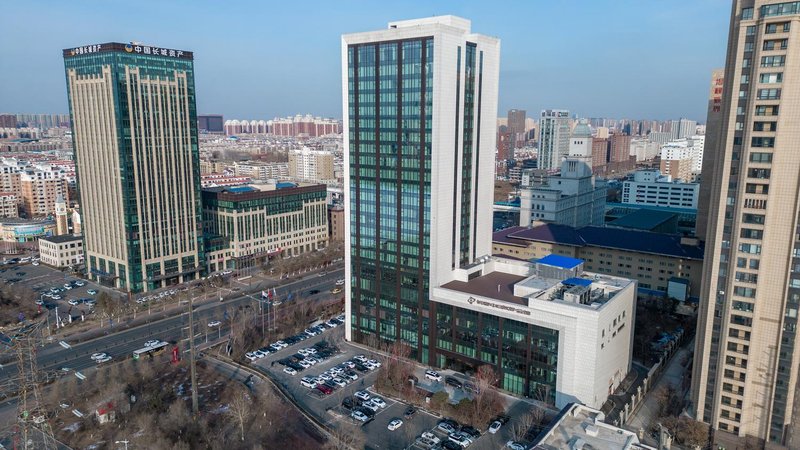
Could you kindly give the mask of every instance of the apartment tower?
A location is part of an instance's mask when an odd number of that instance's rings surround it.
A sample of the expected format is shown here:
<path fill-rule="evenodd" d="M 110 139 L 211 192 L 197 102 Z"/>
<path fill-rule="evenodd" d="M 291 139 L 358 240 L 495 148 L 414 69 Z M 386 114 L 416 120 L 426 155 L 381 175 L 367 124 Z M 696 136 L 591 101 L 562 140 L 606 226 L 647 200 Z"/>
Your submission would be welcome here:
<path fill-rule="evenodd" d="M 696 417 L 719 431 L 762 439 L 768 448 L 799 448 L 797 429 L 800 419 L 798 392 L 798 370 L 800 366 L 800 344 L 797 333 L 797 318 L 800 307 L 800 172 L 800 21 L 800 2 L 779 3 L 761 0 L 735 0 L 733 4 L 724 77 L 719 131 L 711 130 L 710 151 L 717 158 L 713 174 L 704 174 L 703 182 L 711 182 L 709 215 L 707 225 L 705 260 L 692 383 L 692 408 Z"/>
<path fill-rule="evenodd" d="M 133 292 L 145 291 L 198 278 L 205 265 L 202 239 L 199 160 L 193 65 L 193 56 L 191 52 L 138 44 L 106 43 L 63 50 L 81 204 L 87 270 L 92 279 Z"/>
<path fill-rule="evenodd" d="M 563 110 L 543 110 L 541 113 L 539 135 L 538 168 L 551 171 L 559 169 L 563 158 L 566 157 L 569 151 L 570 137 L 570 126 L 569 111 Z"/>
<path fill-rule="evenodd" d="M 345 184 L 350 189 L 345 207 L 346 282 L 346 339 L 367 343 L 405 341 L 411 348 L 411 357 L 425 363 L 433 362 L 432 337 L 436 331 L 436 319 L 430 303 L 430 288 L 452 278 L 454 269 L 466 266 L 491 253 L 490 240 L 477 238 L 491 234 L 492 216 L 479 211 L 492 203 L 499 62 L 499 40 L 470 32 L 471 21 L 451 15 L 390 23 L 385 30 L 343 35 L 342 42 L 345 166 Z"/>

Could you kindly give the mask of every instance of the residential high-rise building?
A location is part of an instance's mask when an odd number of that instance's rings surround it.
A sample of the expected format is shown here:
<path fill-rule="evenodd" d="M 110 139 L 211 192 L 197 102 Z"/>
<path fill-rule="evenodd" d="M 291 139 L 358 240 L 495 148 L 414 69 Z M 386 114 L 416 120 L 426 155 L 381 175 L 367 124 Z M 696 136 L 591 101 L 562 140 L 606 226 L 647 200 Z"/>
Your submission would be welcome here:
<path fill-rule="evenodd" d="M 430 364 L 437 362 L 437 324 L 435 304 L 430 301 L 431 288 L 453 279 L 456 268 L 468 266 L 491 253 L 492 216 L 480 211 L 493 203 L 494 155 L 499 68 L 499 40 L 471 32 L 471 21 L 451 15 L 393 22 L 385 30 L 343 35 L 342 42 L 345 185 L 350 187 L 345 208 L 346 288 L 346 339 L 361 342 L 404 340 L 411 348 L 411 358 Z"/>
<path fill-rule="evenodd" d="M 0 128 L 16 128 L 17 124 L 16 114 L 0 114 Z"/>
<path fill-rule="evenodd" d="M 334 161 L 333 154 L 330 152 L 306 148 L 296 150 L 290 150 L 288 165 L 289 176 L 298 180 L 314 182 L 327 182 L 335 179 L 334 172 Z"/>
<path fill-rule="evenodd" d="M 569 110 L 542 110 L 540 120 L 538 162 L 538 168 L 548 170 L 555 170 L 560 168 L 562 159 L 567 155 L 569 150 L 570 128 Z"/>
<path fill-rule="evenodd" d="M 608 162 L 609 144 L 609 138 L 603 138 L 593 137 L 592 140 L 592 167 L 596 167 L 603 166 Z"/>
<path fill-rule="evenodd" d="M 721 437 L 748 436 L 766 441 L 765 448 L 800 448 L 800 404 L 798 380 L 800 369 L 800 340 L 797 329 L 800 306 L 800 179 L 800 153 L 796 150 L 800 139 L 800 100 L 800 60 L 796 57 L 800 46 L 800 3 L 769 0 L 735 0 L 733 5 L 727 51 L 720 119 L 714 123 L 708 150 L 716 161 L 713 174 L 704 174 L 703 183 L 711 183 L 707 225 L 705 262 L 692 381 L 692 410 L 697 419 L 709 423 Z"/>
<path fill-rule="evenodd" d="M 200 180 L 193 60 L 192 52 L 138 44 L 106 43 L 67 49 L 63 51 L 81 205 L 87 272 L 92 279 L 134 292 L 145 291 L 198 278 L 205 268 L 201 221 Z"/>
<path fill-rule="evenodd" d="M 719 122 L 722 117 L 722 98 L 724 83 L 724 69 L 716 69 L 712 72 L 709 96 L 704 149 L 701 170 L 699 178 L 700 188 L 698 202 L 698 212 L 696 224 L 696 236 L 701 239 L 705 239 L 707 227 L 712 183 L 712 177 L 715 172 L 715 165 L 718 160 L 717 154 L 711 150 L 719 149 L 716 142 L 719 138 L 718 134 L 721 129 Z"/>
<path fill-rule="evenodd" d="M 510 159 L 514 159 L 514 151 L 515 149 L 523 146 L 525 141 L 526 119 L 526 111 L 524 110 L 510 109 L 507 114 L 508 122 L 508 132 L 510 133 L 511 141 Z"/>
<path fill-rule="evenodd" d="M 631 136 L 624 134 L 615 134 L 610 137 L 610 162 L 619 162 L 628 161 L 630 157 Z"/>

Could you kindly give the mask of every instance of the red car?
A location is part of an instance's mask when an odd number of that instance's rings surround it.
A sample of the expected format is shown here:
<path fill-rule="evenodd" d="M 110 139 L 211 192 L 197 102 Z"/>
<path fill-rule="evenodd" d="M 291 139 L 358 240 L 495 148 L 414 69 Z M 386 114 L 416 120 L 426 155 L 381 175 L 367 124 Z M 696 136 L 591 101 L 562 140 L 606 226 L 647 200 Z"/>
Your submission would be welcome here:
<path fill-rule="evenodd" d="M 321 385 L 317 385 L 315 389 L 316 389 L 327 395 L 331 394 L 334 391 L 331 388 L 323 384 L 319 384 Z"/>

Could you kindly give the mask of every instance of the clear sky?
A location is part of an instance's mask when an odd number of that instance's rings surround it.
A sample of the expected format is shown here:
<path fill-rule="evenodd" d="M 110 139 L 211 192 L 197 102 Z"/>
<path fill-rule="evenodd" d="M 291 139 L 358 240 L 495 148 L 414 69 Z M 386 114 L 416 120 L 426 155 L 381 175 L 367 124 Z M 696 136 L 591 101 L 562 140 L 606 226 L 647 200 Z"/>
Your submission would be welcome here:
<path fill-rule="evenodd" d="M 98 43 L 139 41 L 165 47 L 194 51 L 198 113 L 222 113 L 229 119 L 263 119 L 300 113 L 341 117 L 340 34 L 385 28 L 389 21 L 452 13 L 472 20 L 472 31 L 501 38 L 500 117 L 510 108 L 528 109 L 529 115 L 544 108 L 566 108 L 583 117 L 617 117 L 662 119 L 686 117 L 704 122 L 711 69 L 723 66 L 731 0 L 595 0 L 461 1 L 455 0 L 349 1 L 144 1 L 26 1 L 4 1 L 0 18 L 0 112 L 31 113 L 67 113 L 67 105 L 61 48 Z"/>

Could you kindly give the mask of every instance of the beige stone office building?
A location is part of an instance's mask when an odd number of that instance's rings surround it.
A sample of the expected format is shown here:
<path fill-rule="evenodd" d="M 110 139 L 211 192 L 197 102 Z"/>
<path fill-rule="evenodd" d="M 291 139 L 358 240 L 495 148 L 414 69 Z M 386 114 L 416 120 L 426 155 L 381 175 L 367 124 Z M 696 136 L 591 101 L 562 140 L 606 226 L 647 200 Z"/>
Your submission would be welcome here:
<path fill-rule="evenodd" d="M 40 258 L 42 263 L 57 268 L 62 268 L 76 265 L 82 263 L 84 259 L 83 246 L 83 240 L 81 235 L 76 235 L 69 234 L 65 235 L 45 237 L 38 239 Z"/>
<path fill-rule="evenodd" d="M 106 43 L 67 49 L 63 51 L 73 135 L 88 275 L 99 282 L 134 292 L 146 291 L 199 278 L 205 269 L 200 204 L 200 175 L 192 52 L 137 44 Z"/>
<path fill-rule="evenodd" d="M 207 236 L 218 236 L 224 244 L 207 248 L 207 263 L 210 272 L 231 268 L 249 267 L 276 257 L 296 256 L 326 247 L 329 240 L 327 206 L 326 201 L 327 191 L 325 185 L 311 184 L 289 187 L 272 184 L 254 185 L 245 186 L 206 188 L 202 190 L 204 226 Z"/>
<path fill-rule="evenodd" d="M 700 292 L 703 250 L 694 239 L 688 239 L 675 235 L 632 230 L 591 226 L 580 228 L 575 228 L 563 225 L 540 223 L 532 227 L 513 227 L 493 233 L 492 254 L 526 260 L 537 259 L 553 254 L 585 260 L 585 269 L 594 272 L 638 280 L 639 295 L 669 295 L 676 299 L 696 301 Z"/>
<path fill-rule="evenodd" d="M 709 133 L 717 138 L 711 151 L 716 162 L 712 174 L 703 174 L 703 181 L 711 183 L 704 273 L 694 363 L 691 412 L 700 420 L 711 424 L 719 436 L 751 436 L 765 440 L 767 448 L 800 448 L 800 400 L 798 396 L 798 372 L 800 368 L 800 343 L 797 332 L 797 318 L 800 305 L 800 124 L 800 3 L 757 0 L 735 0 L 733 4 L 722 99 L 720 129 Z"/>

